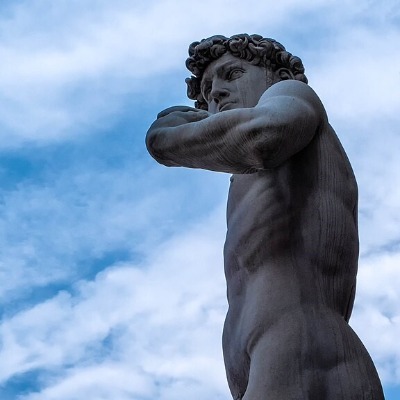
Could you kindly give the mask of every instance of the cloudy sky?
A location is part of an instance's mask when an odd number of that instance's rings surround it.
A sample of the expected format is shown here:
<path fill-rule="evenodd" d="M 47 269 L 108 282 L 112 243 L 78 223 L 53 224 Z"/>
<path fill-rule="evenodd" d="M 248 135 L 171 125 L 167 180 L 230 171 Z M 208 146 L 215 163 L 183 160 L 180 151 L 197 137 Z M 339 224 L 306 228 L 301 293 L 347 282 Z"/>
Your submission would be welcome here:
<path fill-rule="evenodd" d="M 361 249 L 357 296 L 351 324 L 370 352 L 380 374 L 388 400 L 400 399 L 400 173 L 398 152 L 400 148 L 400 12 L 398 0 L 282 0 L 278 1 L 98 0 L 0 0 L 0 276 L 0 398 L 26 400 L 144 400 L 229 399 L 220 345 L 222 326 L 227 307 L 222 262 L 228 175 L 160 166 L 147 154 L 144 145 L 145 132 L 159 111 L 174 104 L 192 105 L 186 96 L 184 63 L 189 43 L 214 34 L 257 33 L 280 40 L 290 52 L 303 58 L 310 84 L 320 96 L 354 167 L 360 190 L 359 214 Z"/>

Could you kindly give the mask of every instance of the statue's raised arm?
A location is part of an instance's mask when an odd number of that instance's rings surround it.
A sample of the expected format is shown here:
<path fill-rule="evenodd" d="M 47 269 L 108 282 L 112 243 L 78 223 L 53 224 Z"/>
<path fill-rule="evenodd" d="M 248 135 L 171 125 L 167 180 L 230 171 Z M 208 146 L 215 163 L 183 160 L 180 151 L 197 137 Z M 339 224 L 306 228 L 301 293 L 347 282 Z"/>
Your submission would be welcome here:
<path fill-rule="evenodd" d="M 307 85 L 301 82 L 290 80 L 280 82 L 267 89 L 255 107 L 229 109 L 236 104 L 237 90 L 241 79 L 249 79 L 246 75 L 252 72 L 247 71 L 236 75 L 236 80 L 220 83 L 225 92 L 222 112 L 211 114 L 207 111 L 184 107 L 173 107 L 160 114 L 148 132 L 147 143 L 149 151 L 157 161 L 168 166 L 181 166 L 233 173 L 246 173 L 273 167 L 278 165 L 305 147 L 313 137 L 326 118 L 322 105 L 314 91 Z M 214 82 L 213 92 L 216 97 L 219 92 Z M 231 85 L 233 90 L 229 91 Z"/>

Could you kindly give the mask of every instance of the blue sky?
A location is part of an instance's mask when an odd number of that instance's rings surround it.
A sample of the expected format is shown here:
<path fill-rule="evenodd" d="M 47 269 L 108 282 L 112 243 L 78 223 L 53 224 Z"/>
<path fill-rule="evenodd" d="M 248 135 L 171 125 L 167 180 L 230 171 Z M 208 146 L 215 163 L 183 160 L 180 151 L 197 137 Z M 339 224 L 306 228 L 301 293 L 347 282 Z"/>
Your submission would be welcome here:
<path fill-rule="evenodd" d="M 165 168 L 155 163 L 145 151 L 144 138 L 147 129 L 159 111 L 174 104 L 192 104 L 186 97 L 184 64 L 189 43 L 214 34 L 257 33 L 280 40 L 292 53 L 303 58 L 309 82 L 321 98 L 355 169 L 360 191 L 360 230 L 361 248 L 357 298 L 351 324 L 366 345 L 378 368 L 388 400 L 400 399 L 400 170 L 398 161 L 400 113 L 400 11 L 398 1 L 315 0 L 247 1 L 188 1 L 68 0 L 0 1 L 0 245 L 0 398 L 26 400 L 128 400 L 230 399 L 225 380 L 220 340 L 226 307 L 222 254 L 225 230 L 225 205 L 230 176 L 204 171 Z"/>

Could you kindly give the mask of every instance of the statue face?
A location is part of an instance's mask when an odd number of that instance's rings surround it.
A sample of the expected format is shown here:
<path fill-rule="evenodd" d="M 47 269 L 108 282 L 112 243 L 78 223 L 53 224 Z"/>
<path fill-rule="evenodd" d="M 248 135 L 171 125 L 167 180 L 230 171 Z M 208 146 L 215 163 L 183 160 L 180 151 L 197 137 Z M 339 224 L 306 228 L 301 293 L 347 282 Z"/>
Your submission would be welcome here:
<path fill-rule="evenodd" d="M 223 111 L 239 108 L 247 108 L 254 107 L 258 102 L 261 96 L 271 84 L 267 84 L 267 68 L 251 64 L 245 60 L 235 57 L 231 53 L 227 53 L 218 59 L 211 62 L 204 72 L 201 83 L 201 92 L 208 105 L 208 111 L 214 114 Z"/>

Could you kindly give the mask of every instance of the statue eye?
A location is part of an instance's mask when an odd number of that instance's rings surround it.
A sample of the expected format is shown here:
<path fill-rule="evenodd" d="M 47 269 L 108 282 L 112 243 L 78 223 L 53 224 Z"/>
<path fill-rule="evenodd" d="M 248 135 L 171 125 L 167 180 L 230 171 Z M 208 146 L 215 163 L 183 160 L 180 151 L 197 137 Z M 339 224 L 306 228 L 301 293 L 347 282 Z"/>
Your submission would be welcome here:
<path fill-rule="evenodd" d="M 243 75 L 244 71 L 243 69 L 239 68 L 233 68 L 229 71 L 228 75 L 228 79 L 231 80 L 233 80 L 238 78 Z"/>

